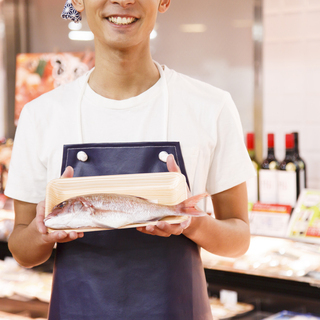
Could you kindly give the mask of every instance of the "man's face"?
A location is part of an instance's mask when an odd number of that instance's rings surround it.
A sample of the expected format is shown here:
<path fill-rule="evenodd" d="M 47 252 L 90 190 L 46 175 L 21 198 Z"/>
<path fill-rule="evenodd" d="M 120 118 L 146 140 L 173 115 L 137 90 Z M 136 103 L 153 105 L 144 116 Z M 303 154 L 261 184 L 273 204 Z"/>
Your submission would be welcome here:
<path fill-rule="evenodd" d="M 85 7 L 87 19 L 91 30 L 95 36 L 95 41 L 96 45 L 107 45 L 121 50 L 126 50 L 138 45 L 149 45 L 150 34 L 154 27 L 158 11 L 164 12 L 167 7 L 163 7 L 163 3 L 170 3 L 170 0 L 85 0 Z"/>

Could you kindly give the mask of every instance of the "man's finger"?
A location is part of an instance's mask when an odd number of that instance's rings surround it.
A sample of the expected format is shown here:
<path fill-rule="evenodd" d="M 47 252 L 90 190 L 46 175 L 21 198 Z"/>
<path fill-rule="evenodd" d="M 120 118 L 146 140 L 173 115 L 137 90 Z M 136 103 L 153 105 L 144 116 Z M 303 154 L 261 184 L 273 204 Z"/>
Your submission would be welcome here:
<path fill-rule="evenodd" d="M 173 155 L 171 154 L 169 154 L 167 158 L 167 168 L 169 172 L 176 172 L 181 173 L 181 171 L 175 160 Z M 189 188 L 187 186 L 188 197 L 191 197 L 191 193 Z"/>
<path fill-rule="evenodd" d="M 169 156 L 168 154 L 167 161 L 167 168 L 169 172 L 176 172 L 181 173 L 180 169 L 175 160 L 173 155 L 171 153 Z"/>
<path fill-rule="evenodd" d="M 170 224 L 163 221 L 161 221 L 157 223 L 156 228 L 158 229 L 158 233 L 159 233 L 159 229 L 162 233 L 166 234 L 171 235 L 179 235 L 181 234 L 183 230 L 180 224 Z"/>
<path fill-rule="evenodd" d="M 183 230 L 189 227 L 191 223 L 191 217 L 189 217 L 189 218 L 181 223 L 180 224 L 180 225 Z"/>
<path fill-rule="evenodd" d="M 51 243 L 54 242 L 58 242 L 63 240 L 67 238 L 68 236 L 68 234 L 64 231 L 54 231 L 56 232 L 49 233 L 45 236 L 46 240 L 46 241 Z"/>
<path fill-rule="evenodd" d="M 36 224 L 38 229 L 40 233 L 45 234 L 47 233 L 47 229 L 44 224 L 43 221 L 45 217 L 45 201 L 41 201 L 37 206 L 36 211 L 37 211 L 36 216 Z"/>
<path fill-rule="evenodd" d="M 63 173 L 61 177 L 62 178 L 72 178 L 74 174 L 74 171 L 72 167 L 70 166 L 68 166 Z"/>
<path fill-rule="evenodd" d="M 50 242 L 48 243 L 57 242 L 62 243 L 69 242 L 75 240 L 84 236 L 84 233 L 82 232 L 72 232 L 68 233 L 62 230 L 58 230 L 60 231 L 55 231 L 44 236 L 45 241 Z"/>

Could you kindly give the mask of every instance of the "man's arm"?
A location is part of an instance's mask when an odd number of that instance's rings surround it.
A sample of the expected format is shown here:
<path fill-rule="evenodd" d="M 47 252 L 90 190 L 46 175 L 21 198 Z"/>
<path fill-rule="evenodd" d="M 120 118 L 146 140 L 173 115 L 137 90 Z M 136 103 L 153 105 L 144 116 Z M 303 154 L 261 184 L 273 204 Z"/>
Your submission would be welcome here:
<path fill-rule="evenodd" d="M 41 234 L 37 228 L 36 223 L 36 211 L 37 205 L 30 203 L 14 200 L 15 220 L 14 229 L 9 238 L 8 245 L 11 252 L 16 261 L 23 266 L 30 267 L 43 263 L 50 257 L 55 242 L 46 244 L 42 243 Z"/>
<path fill-rule="evenodd" d="M 40 202 L 39 205 L 15 200 L 14 199 L 15 221 L 14 229 L 9 238 L 8 245 L 11 252 L 16 261 L 21 265 L 25 267 L 33 267 L 42 263 L 48 260 L 52 252 L 55 242 L 68 242 L 83 236 L 83 233 L 70 232 L 69 234 L 63 231 L 56 231 L 51 233 L 47 233 L 47 229 L 43 222 L 45 215 L 45 202 Z M 62 177 L 64 178 L 73 176 L 73 172 L 72 168 L 68 168 Z"/>

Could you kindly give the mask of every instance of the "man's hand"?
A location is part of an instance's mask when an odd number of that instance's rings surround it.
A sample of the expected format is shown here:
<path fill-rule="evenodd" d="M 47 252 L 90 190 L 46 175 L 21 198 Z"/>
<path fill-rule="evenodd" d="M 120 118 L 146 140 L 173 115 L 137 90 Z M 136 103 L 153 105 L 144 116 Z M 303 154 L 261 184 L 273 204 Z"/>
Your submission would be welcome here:
<path fill-rule="evenodd" d="M 81 238 L 84 236 L 84 232 L 77 232 L 73 231 L 69 233 L 66 232 L 61 230 L 48 233 L 47 227 L 45 225 L 43 221 L 45 217 L 45 201 L 41 201 L 37 206 L 36 211 L 36 225 L 38 230 L 42 235 L 42 240 L 45 242 L 49 243 L 53 243 L 57 242 L 62 243 L 68 242 L 76 239 Z M 73 168 L 69 166 L 66 169 L 62 175 L 61 178 L 72 178 L 74 173 Z"/>
<path fill-rule="evenodd" d="M 165 237 L 169 237 L 172 235 L 181 235 L 184 230 L 190 225 L 191 221 L 191 217 L 188 218 L 188 219 L 179 224 L 170 224 L 164 221 L 159 221 L 155 226 L 151 225 L 149 225 L 145 227 L 138 227 L 137 230 L 141 232 L 146 234 L 160 236 Z M 169 172 L 181 172 L 179 166 L 177 165 L 173 155 L 169 155 L 167 159 L 167 167 Z M 188 189 L 188 197 L 192 196 L 191 195 L 190 191 Z"/>

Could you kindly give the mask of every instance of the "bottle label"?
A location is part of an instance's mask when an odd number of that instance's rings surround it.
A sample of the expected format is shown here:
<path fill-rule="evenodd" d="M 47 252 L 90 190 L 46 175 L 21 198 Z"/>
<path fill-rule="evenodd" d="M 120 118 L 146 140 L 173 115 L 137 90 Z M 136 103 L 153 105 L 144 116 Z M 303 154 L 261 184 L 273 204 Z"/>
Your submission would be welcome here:
<path fill-rule="evenodd" d="M 259 199 L 261 203 L 271 204 L 275 204 L 278 203 L 278 171 L 276 170 L 269 170 L 261 169 L 259 173 Z"/>
<path fill-rule="evenodd" d="M 296 203 L 297 191 L 297 173 L 294 171 L 285 171 L 279 170 L 278 173 L 278 204 L 289 205 L 293 207 L 294 207 Z"/>
<path fill-rule="evenodd" d="M 252 177 L 251 179 L 247 180 L 247 186 L 248 202 L 255 203 L 258 201 L 258 178 L 257 174 L 258 174 L 256 169 L 255 167 L 256 176 Z"/>
<path fill-rule="evenodd" d="M 256 203 L 253 206 L 252 210 L 249 215 L 250 221 L 250 226 L 251 234 L 281 237 L 285 237 L 290 218 L 291 206 L 287 206 L 275 204 Z"/>

